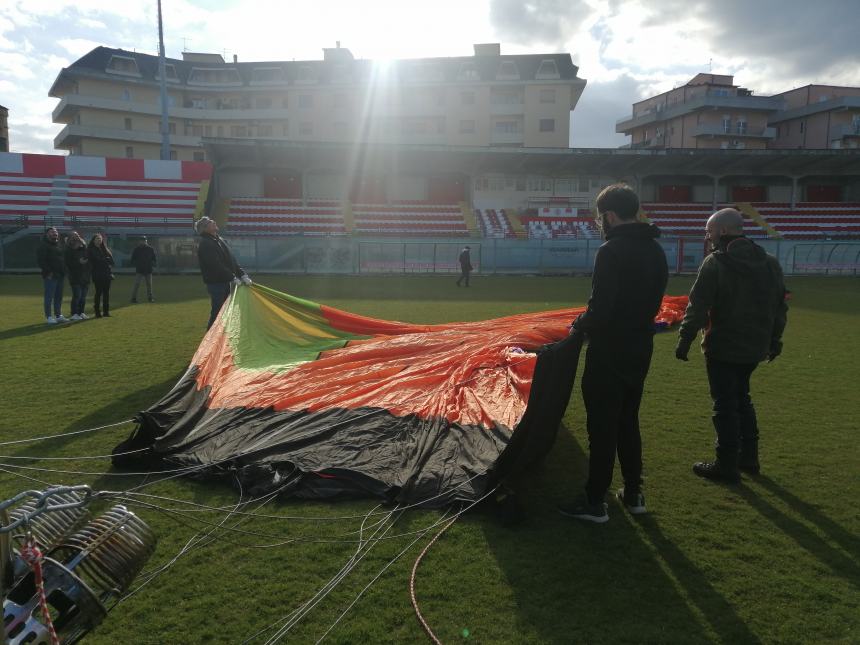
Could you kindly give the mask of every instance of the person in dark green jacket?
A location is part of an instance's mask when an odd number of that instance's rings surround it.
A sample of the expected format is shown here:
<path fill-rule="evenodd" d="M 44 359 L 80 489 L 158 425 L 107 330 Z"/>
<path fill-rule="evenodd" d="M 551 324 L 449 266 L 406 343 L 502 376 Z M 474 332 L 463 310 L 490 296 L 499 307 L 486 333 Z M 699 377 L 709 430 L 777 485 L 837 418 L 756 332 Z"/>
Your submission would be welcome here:
<path fill-rule="evenodd" d="M 760 472 L 758 445 L 759 433 L 755 411 L 750 394 L 750 376 L 762 360 L 773 361 L 782 351 L 782 336 L 786 323 L 787 306 L 785 300 L 786 291 L 781 268 L 777 260 L 743 234 L 743 215 L 735 209 L 723 209 L 713 214 L 706 224 L 706 238 L 714 250 L 703 262 L 691 291 L 684 319 L 680 328 L 675 357 L 686 362 L 690 347 L 699 330 L 705 328 L 702 344 L 713 405 L 713 422 L 717 436 L 715 461 L 694 463 L 693 473 L 705 478 L 732 483 L 740 482 L 740 470 L 755 474 Z"/>

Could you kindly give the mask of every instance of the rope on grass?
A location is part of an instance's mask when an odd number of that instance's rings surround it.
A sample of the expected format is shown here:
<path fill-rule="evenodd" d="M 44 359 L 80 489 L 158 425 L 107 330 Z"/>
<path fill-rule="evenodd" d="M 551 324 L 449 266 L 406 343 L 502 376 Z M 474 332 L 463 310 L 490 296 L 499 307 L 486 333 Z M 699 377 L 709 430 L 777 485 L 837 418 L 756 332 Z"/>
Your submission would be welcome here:
<path fill-rule="evenodd" d="M 38 437 L 19 440 L 0 442 L 0 446 L 17 445 L 17 444 L 30 443 L 51 439 L 61 438 L 71 436 L 92 432 L 126 424 L 134 421 L 134 419 L 127 419 L 121 421 L 101 426 L 63 433 Z"/>
<path fill-rule="evenodd" d="M 457 514 L 440 530 L 424 548 L 414 562 L 410 577 L 409 588 L 412 605 L 418 620 L 427 635 L 435 645 L 443 645 L 435 634 L 423 616 L 420 610 L 415 592 L 415 581 L 418 568 L 423 558 L 429 550 L 436 542 L 456 521 L 461 515 Z"/>

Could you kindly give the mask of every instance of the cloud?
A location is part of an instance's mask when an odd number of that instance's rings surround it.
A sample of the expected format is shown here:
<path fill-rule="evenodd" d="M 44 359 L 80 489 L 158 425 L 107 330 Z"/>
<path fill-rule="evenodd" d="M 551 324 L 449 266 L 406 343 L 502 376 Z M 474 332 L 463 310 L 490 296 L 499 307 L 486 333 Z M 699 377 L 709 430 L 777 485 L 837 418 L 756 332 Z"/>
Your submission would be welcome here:
<path fill-rule="evenodd" d="M 492 0 L 490 4 L 490 23 L 502 38 L 516 43 L 533 45 L 538 44 L 558 45 L 567 41 L 591 15 L 592 7 L 584 0 Z"/>
<path fill-rule="evenodd" d="M 631 105 L 640 99 L 644 83 L 626 74 L 614 80 L 602 82 L 589 82 L 576 108 L 572 113 L 571 132 L 571 146 L 587 148 L 600 147 L 618 147 L 628 142 L 626 136 L 614 133 L 616 120 L 631 112 Z"/>
<path fill-rule="evenodd" d="M 58 40 L 57 44 L 71 54 L 77 57 L 80 57 L 97 47 L 104 44 L 104 43 L 82 38 L 64 38 Z"/>

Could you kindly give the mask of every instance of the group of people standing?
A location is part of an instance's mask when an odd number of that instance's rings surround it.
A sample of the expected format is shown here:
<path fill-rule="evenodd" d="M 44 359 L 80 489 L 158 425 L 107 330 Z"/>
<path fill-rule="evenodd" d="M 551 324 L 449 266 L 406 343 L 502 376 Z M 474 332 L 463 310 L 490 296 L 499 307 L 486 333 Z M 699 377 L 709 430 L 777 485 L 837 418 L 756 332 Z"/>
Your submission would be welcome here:
<path fill-rule="evenodd" d="M 583 334 L 588 343 L 581 387 L 586 410 L 589 447 L 589 472 L 583 495 L 557 508 L 563 515 L 600 524 L 609 520 L 605 498 L 611 482 L 617 454 L 624 485 L 616 494 L 625 508 L 634 515 L 647 512 L 642 487 L 642 446 L 638 415 L 653 351 L 654 319 L 659 310 L 668 280 L 667 263 L 656 226 L 638 221 L 639 199 L 629 186 L 618 184 L 605 188 L 597 198 L 599 223 L 605 238 L 595 257 L 591 294 L 587 308 L 571 325 L 571 334 Z M 693 473 L 706 479 L 731 484 L 739 483 L 741 470 L 753 475 L 760 473 L 757 421 L 750 394 L 750 376 L 762 360 L 773 361 L 781 352 L 787 311 L 785 286 L 779 262 L 743 234 L 743 215 L 733 208 L 715 212 L 706 224 L 705 238 L 712 251 L 701 265 L 680 330 L 675 358 L 687 362 L 689 349 L 700 330 L 704 330 L 702 345 L 713 406 L 713 422 L 716 432 L 715 459 L 694 463 Z"/>
<path fill-rule="evenodd" d="M 89 242 L 85 242 L 78 232 L 71 232 L 63 245 L 56 227 L 49 227 L 37 249 L 37 262 L 40 267 L 44 290 L 44 313 L 48 325 L 88 319 L 86 312 L 86 300 L 91 283 L 94 287 L 93 309 L 96 318 L 110 317 L 110 296 L 111 284 L 114 278 L 114 257 L 105 237 L 100 233 L 93 234 Z M 138 273 L 131 301 L 135 302 L 140 281 L 146 280 L 149 301 L 153 302 L 151 274 L 156 261 L 155 252 L 144 238 L 132 254 L 132 261 Z M 72 291 L 69 318 L 62 314 L 64 283 L 67 278 Z"/>

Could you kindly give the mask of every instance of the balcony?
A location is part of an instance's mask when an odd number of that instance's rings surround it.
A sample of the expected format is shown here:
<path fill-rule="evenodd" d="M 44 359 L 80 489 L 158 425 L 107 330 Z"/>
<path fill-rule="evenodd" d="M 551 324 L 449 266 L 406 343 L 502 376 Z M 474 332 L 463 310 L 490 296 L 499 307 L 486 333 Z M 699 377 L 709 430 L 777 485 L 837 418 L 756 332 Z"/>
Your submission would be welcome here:
<path fill-rule="evenodd" d="M 521 103 L 495 103 L 491 104 L 491 114 L 500 116 L 523 115 L 524 113 L 524 103 L 520 102 Z"/>
<path fill-rule="evenodd" d="M 490 140 L 491 145 L 504 145 L 523 144 L 524 140 L 524 136 L 522 131 L 516 132 L 495 131 L 491 131 Z"/>
<path fill-rule="evenodd" d="M 160 104 L 118 100 L 100 97 L 71 94 L 62 98 L 51 114 L 54 123 L 70 123 L 80 109 L 96 109 L 153 116 L 161 116 Z M 289 111 L 283 108 L 273 109 L 210 109 L 174 106 L 167 109 L 170 118 L 198 120 L 242 120 L 282 120 L 288 117 Z"/>
<path fill-rule="evenodd" d="M 630 149 L 640 149 L 661 148 L 665 147 L 665 135 L 660 134 L 640 142 L 633 143 L 626 147 Z"/>
<path fill-rule="evenodd" d="M 742 138 L 751 138 L 774 139 L 776 135 L 776 131 L 774 127 L 769 127 L 749 128 L 751 127 L 739 128 L 736 126 L 727 129 L 723 124 L 699 124 L 693 130 L 692 134 L 697 137 L 702 136 Z"/>
<path fill-rule="evenodd" d="M 54 149 L 67 149 L 76 144 L 82 139 L 106 139 L 131 143 L 148 143 L 160 145 L 162 135 L 158 132 L 105 128 L 89 125 L 68 124 L 64 127 L 54 139 Z M 176 146 L 199 147 L 201 143 L 201 137 L 170 135 L 170 144 Z"/>
<path fill-rule="evenodd" d="M 706 95 L 693 98 L 683 103 L 678 103 L 667 106 L 660 106 L 656 109 L 643 114 L 626 116 L 616 121 L 616 132 L 625 133 L 634 128 L 675 118 L 701 109 L 730 109 L 764 111 L 776 111 L 782 109 L 783 99 L 768 97 L 740 96 L 716 96 Z"/>
<path fill-rule="evenodd" d="M 851 137 L 860 137 L 860 122 L 859 122 L 836 125 L 830 128 L 830 141 L 839 140 Z"/>

